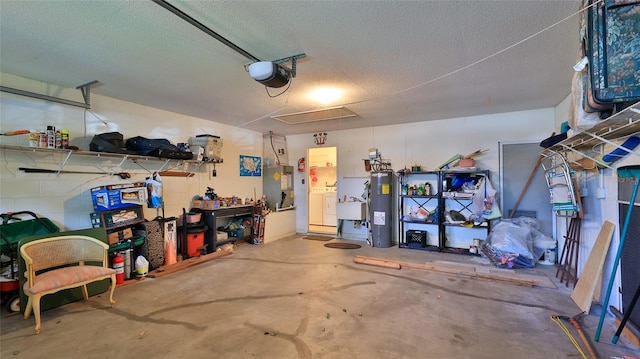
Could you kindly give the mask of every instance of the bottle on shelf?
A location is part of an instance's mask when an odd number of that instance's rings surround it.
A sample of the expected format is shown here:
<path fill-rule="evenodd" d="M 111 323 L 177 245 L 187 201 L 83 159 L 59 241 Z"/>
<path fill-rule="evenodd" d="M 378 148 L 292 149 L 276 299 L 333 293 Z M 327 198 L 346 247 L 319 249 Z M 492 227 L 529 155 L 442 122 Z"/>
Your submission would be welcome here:
<path fill-rule="evenodd" d="M 39 136 L 38 145 L 37 147 L 43 148 L 47 148 L 48 143 L 47 132 L 43 130 L 39 132 Z"/>
<path fill-rule="evenodd" d="M 39 132 L 35 130 L 30 130 L 29 135 L 29 141 L 28 143 L 29 147 L 35 147 L 33 148 L 39 147 Z"/>
<path fill-rule="evenodd" d="M 62 129 L 60 130 L 61 136 L 61 148 L 64 149 L 68 148 L 69 146 L 69 130 L 67 129 Z"/>
<path fill-rule="evenodd" d="M 55 148 L 58 149 L 62 148 L 62 138 L 61 131 L 57 130 L 55 133 Z"/>
<path fill-rule="evenodd" d="M 47 145 L 44 147 L 49 148 L 55 148 L 55 137 L 56 135 L 55 126 L 47 126 L 46 135 Z"/>

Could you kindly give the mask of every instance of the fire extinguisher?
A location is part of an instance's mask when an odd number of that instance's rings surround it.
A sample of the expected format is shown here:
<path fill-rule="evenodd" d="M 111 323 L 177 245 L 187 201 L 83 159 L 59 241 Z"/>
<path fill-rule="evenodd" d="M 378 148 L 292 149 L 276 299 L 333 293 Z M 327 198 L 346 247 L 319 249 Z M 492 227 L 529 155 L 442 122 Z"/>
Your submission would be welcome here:
<path fill-rule="evenodd" d="M 116 272 L 116 284 L 120 284 L 124 283 L 124 259 L 119 253 L 114 256 L 112 262 L 113 266 L 113 270 L 114 268 Z"/>
<path fill-rule="evenodd" d="M 305 158 L 303 157 L 304 158 L 300 158 L 298 162 L 298 171 L 300 172 L 304 172 L 305 170 Z"/>

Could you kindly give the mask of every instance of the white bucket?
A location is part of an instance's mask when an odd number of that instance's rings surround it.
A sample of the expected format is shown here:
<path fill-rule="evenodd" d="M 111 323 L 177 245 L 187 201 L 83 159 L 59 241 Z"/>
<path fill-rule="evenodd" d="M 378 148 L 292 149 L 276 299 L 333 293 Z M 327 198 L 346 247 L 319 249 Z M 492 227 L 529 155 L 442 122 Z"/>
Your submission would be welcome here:
<path fill-rule="evenodd" d="M 557 252 L 556 249 L 556 242 L 554 241 L 552 242 L 548 242 L 549 244 L 545 250 L 543 254 L 543 259 L 538 263 L 545 265 L 555 265 L 556 263 Z"/>

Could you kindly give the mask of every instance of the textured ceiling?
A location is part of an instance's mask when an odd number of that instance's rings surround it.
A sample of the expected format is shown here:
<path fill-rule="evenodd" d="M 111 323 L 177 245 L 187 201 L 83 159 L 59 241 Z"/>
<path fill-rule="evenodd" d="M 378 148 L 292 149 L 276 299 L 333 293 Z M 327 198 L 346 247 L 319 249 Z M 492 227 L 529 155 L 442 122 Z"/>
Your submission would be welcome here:
<path fill-rule="evenodd" d="M 431 120 L 557 106 L 568 94 L 579 42 L 578 11 L 581 0 L 549 1 L 168 1 L 173 5 L 261 60 L 275 60 L 303 53 L 308 56 L 298 61 L 296 77 L 287 92 L 274 98 L 270 97 L 263 86 L 251 78 L 244 67 L 251 61 L 151 1 L 0 1 L 0 71 L 71 88 L 97 79 L 103 84 L 92 89 L 93 93 L 267 133 L 292 134 Z M 269 116 L 324 108 L 305 98 L 308 92 L 318 86 L 340 87 L 346 92 L 343 99 L 326 107 L 345 105 L 360 116 L 356 118 L 288 125 Z M 271 95 L 281 93 L 282 89 L 268 89 Z"/>

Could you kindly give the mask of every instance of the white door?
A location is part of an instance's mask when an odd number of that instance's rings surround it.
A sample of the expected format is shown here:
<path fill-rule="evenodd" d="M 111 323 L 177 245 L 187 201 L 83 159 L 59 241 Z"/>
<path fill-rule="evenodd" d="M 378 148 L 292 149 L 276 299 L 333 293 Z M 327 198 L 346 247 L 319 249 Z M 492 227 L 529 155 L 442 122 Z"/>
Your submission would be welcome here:
<path fill-rule="evenodd" d="M 323 223 L 323 225 L 328 226 L 336 226 L 337 224 L 336 208 L 337 196 L 334 192 L 331 194 L 325 194 L 324 197 Z"/>

